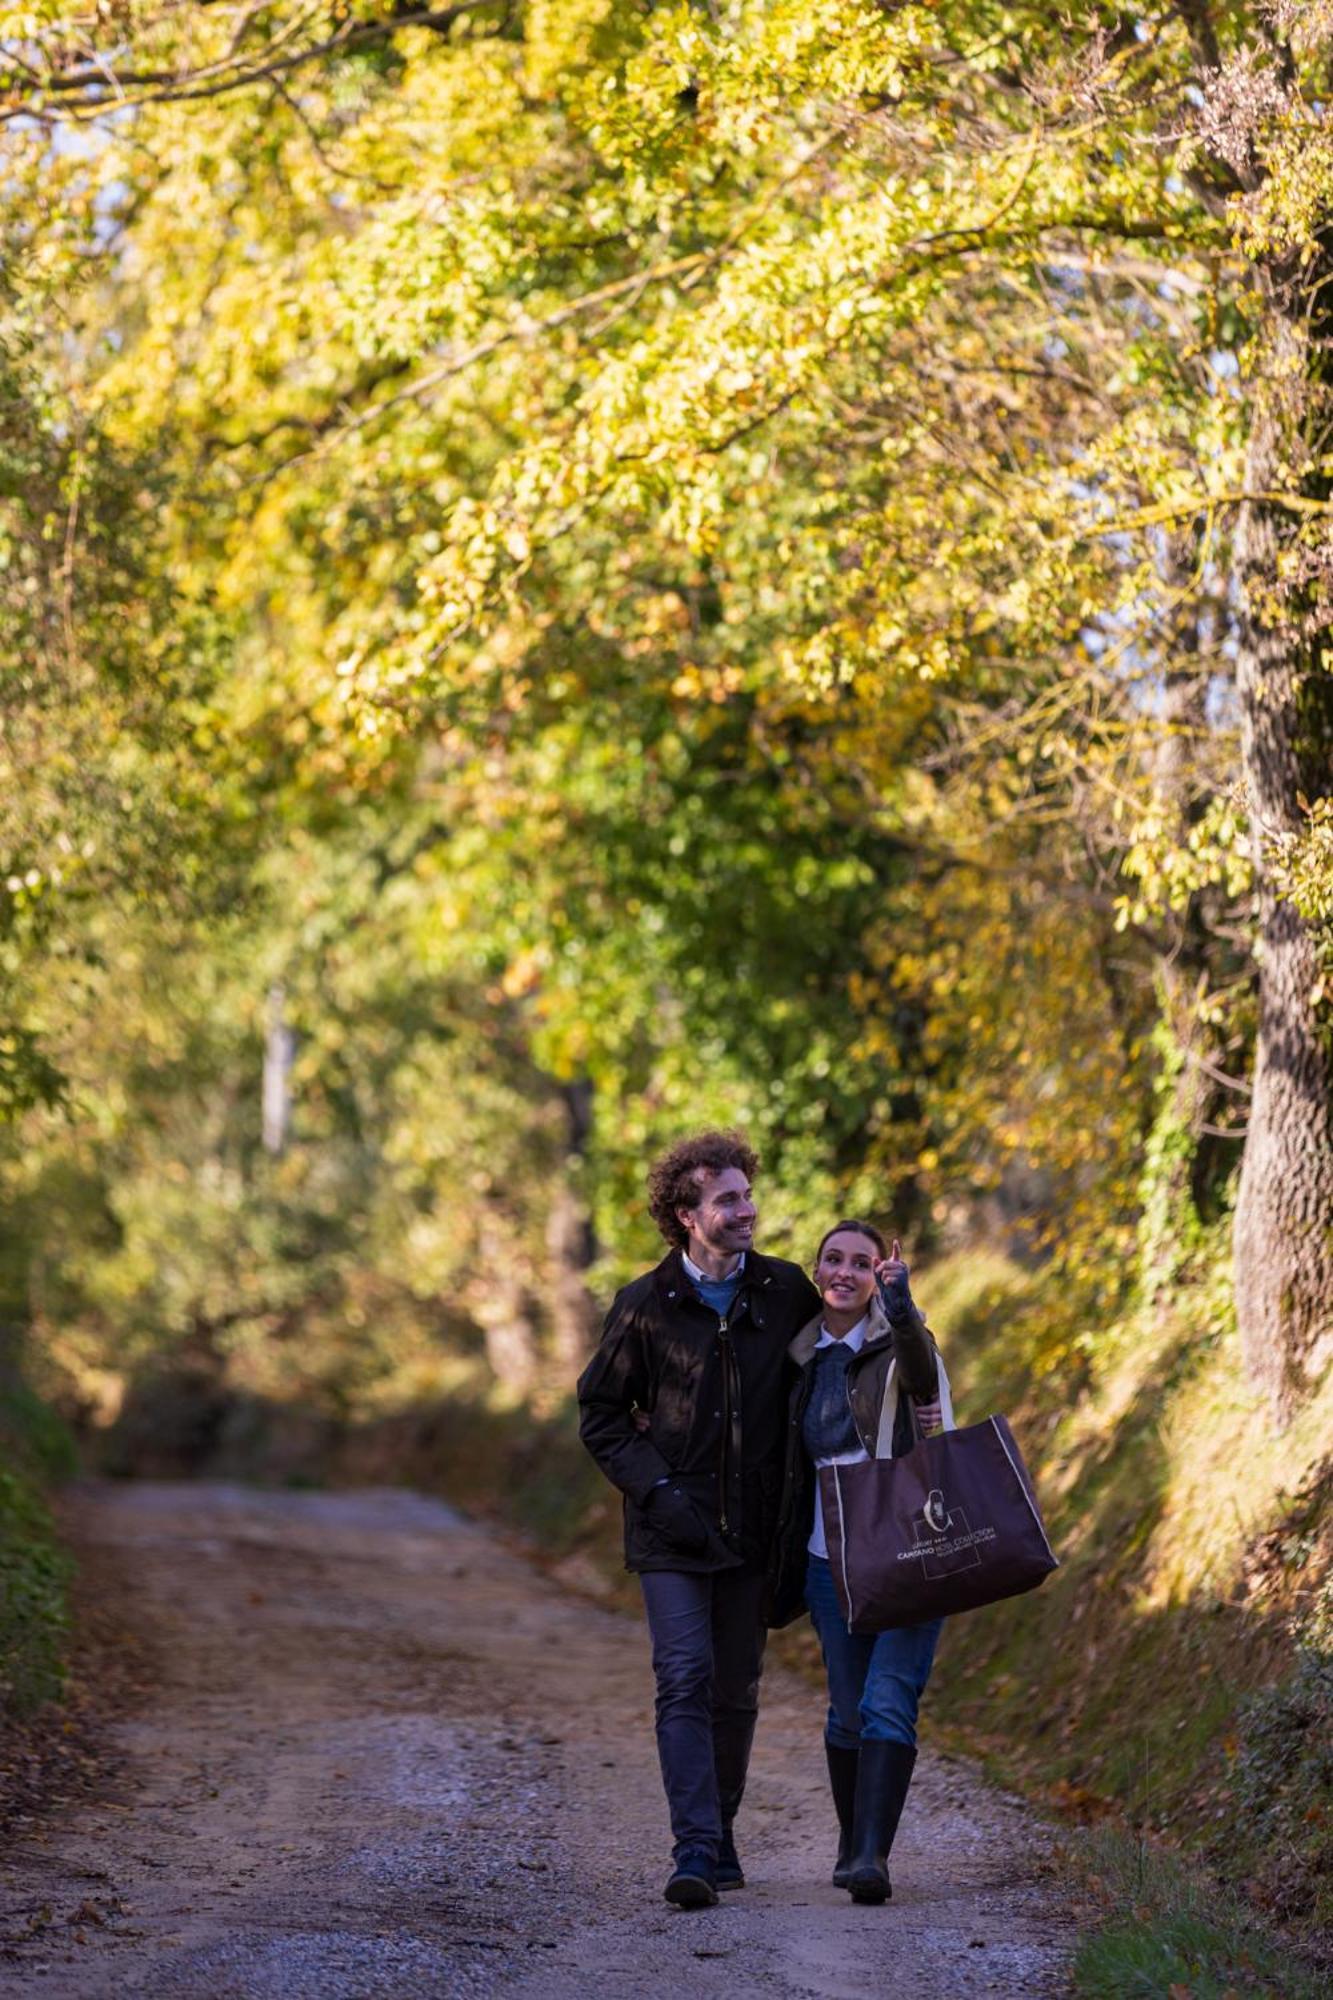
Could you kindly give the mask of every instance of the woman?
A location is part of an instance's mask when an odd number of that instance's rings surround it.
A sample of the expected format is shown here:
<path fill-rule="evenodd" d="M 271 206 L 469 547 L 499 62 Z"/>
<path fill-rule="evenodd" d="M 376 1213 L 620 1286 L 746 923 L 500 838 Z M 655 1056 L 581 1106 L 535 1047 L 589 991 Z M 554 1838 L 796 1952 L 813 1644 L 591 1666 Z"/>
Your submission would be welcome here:
<path fill-rule="evenodd" d="M 769 1623 L 784 1625 L 806 1604 L 823 1650 L 830 1700 L 824 1743 L 841 1836 L 833 1881 L 860 1903 L 882 1903 L 892 1892 L 886 1864 L 915 1766 L 917 1706 L 928 1679 L 941 1626 L 938 1620 L 875 1635 L 851 1634 L 840 1610 L 827 1553 L 816 1468 L 902 1454 L 921 1436 L 953 1425 L 947 1380 L 932 1338 L 911 1297 L 908 1271 L 896 1239 L 888 1255 L 880 1232 L 865 1222 L 844 1219 L 820 1243 L 813 1277 L 824 1308 L 796 1337 L 788 1350 L 800 1373 L 792 1394 L 786 1485 L 774 1560 Z"/>

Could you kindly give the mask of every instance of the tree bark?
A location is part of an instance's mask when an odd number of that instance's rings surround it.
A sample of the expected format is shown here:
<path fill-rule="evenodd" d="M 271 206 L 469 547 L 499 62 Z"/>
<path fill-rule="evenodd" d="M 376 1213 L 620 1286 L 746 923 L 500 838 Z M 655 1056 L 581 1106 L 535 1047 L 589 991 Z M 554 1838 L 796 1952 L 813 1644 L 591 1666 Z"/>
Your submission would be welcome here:
<path fill-rule="evenodd" d="M 1333 677 L 1321 662 L 1330 621 L 1320 588 L 1284 589 L 1280 560 L 1294 538 L 1293 513 L 1265 499 L 1253 499 L 1242 508 L 1235 551 L 1239 592 L 1237 686 L 1241 710 L 1242 766 L 1252 833 L 1258 908 L 1259 1020 L 1251 1105 L 1234 1222 L 1235 1296 L 1246 1368 L 1283 1423 L 1333 1360 L 1333 1063 L 1311 997 L 1319 973 L 1316 939 L 1275 885 L 1269 854 L 1272 837 L 1301 827 L 1300 795 L 1326 790 L 1333 743 Z M 1293 488 L 1293 474 L 1308 458 L 1304 431 L 1327 420 L 1324 334 L 1270 282 L 1267 336 L 1248 449 L 1245 491 L 1258 496 Z"/>

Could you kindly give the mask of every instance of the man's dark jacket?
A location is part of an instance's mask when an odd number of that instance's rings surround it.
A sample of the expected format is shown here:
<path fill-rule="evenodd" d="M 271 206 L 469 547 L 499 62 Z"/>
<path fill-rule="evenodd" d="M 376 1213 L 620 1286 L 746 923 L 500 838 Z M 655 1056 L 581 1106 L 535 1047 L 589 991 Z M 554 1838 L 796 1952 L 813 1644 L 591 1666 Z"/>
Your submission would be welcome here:
<path fill-rule="evenodd" d="M 708 1573 L 744 1563 L 766 1564 L 780 1506 L 787 1402 L 794 1371 L 786 1350 L 797 1332 L 820 1307 L 819 1294 L 797 1265 L 747 1251 L 740 1287 L 725 1318 L 704 1303 L 685 1271 L 680 1250 L 672 1250 L 659 1266 L 622 1288 L 608 1313 L 599 1347 L 578 1382 L 581 1438 L 607 1477 L 624 1495 L 626 1567 L 632 1571 L 679 1570 Z M 664 1477 L 690 1497 L 709 1531 L 708 1546 L 690 1552 L 673 1545 L 655 1521 L 650 1495 Z M 644 1433 L 632 1421 L 637 1410 L 650 1420 Z"/>

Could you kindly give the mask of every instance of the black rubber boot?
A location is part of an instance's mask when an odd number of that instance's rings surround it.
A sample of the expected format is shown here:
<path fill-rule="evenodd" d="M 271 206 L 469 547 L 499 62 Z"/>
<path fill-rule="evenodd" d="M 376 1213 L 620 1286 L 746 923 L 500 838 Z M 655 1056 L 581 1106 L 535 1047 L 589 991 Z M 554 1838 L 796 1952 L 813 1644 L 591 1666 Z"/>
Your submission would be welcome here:
<path fill-rule="evenodd" d="M 825 1747 L 831 1790 L 840 1830 L 837 1858 L 832 1877 L 833 1885 L 844 1889 L 847 1885 L 852 1844 L 859 1751 L 855 1748 L 848 1748 L 831 1744 L 825 1739 Z"/>
<path fill-rule="evenodd" d="M 854 1902 L 878 1905 L 892 1895 L 887 1862 L 906 1798 L 917 1754 L 915 1748 L 901 1743 L 863 1739 L 859 1750 L 852 1847 L 846 1884 Z"/>

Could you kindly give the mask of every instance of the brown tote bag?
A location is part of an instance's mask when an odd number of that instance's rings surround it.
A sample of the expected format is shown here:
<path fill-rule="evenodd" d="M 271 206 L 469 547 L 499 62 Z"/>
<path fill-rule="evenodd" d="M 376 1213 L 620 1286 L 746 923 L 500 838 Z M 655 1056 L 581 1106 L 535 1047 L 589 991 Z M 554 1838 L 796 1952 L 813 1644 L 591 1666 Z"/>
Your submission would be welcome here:
<path fill-rule="evenodd" d="M 1033 1589 L 1058 1565 L 1043 1524 L 1027 1469 L 1005 1418 L 995 1415 L 978 1424 L 924 1438 L 902 1456 L 818 1469 L 829 1558 L 839 1599 L 851 1633 L 870 1634 L 957 1613 Z"/>

